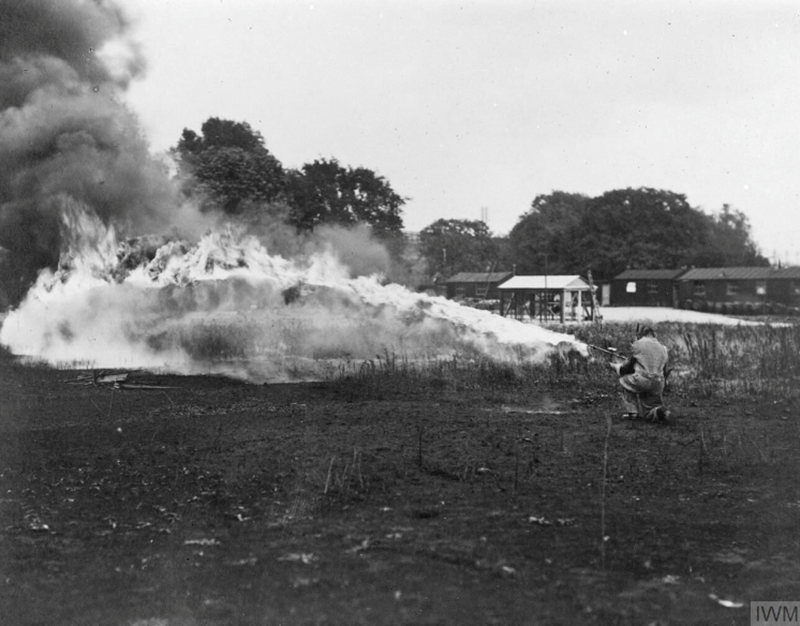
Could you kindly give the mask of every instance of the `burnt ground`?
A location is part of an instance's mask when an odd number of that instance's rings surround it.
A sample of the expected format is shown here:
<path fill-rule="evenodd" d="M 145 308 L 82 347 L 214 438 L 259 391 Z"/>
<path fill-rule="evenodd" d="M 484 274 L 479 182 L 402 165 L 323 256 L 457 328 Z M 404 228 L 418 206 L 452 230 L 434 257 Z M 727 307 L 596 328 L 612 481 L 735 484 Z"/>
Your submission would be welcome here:
<path fill-rule="evenodd" d="M 65 384 L 76 373 L 18 366 L 5 355 L 0 360 L 0 618 L 1 624 L 110 624 L 148 626 L 208 624 L 640 624 L 748 624 L 750 600 L 800 600 L 800 417 L 793 403 L 763 397 L 737 403 L 708 398 L 672 396 L 675 422 L 666 427 L 620 419 L 612 381 L 596 388 L 543 383 L 465 388 L 451 381 L 381 380 L 257 386 L 204 377 L 158 377 L 162 390 L 114 390 L 106 386 Z"/>

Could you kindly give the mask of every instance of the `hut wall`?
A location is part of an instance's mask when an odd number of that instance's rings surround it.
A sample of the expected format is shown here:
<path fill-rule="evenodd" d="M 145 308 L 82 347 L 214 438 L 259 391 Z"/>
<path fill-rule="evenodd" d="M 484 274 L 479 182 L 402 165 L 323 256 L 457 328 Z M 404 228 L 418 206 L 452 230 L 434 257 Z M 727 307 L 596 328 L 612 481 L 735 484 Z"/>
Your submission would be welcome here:
<path fill-rule="evenodd" d="M 710 310 L 726 304 L 761 306 L 775 299 L 769 291 L 767 281 L 751 279 L 726 279 L 724 280 L 704 280 L 698 281 L 688 280 L 679 282 L 679 303 L 681 307 L 687 308 L 691 304 L 692 308 L 706 308 Z"/>
<path fill-rule="evenodd" d="M 788 307 L 800 307 L 800 277 L 796 278 L 776 278 L 768 279 L 767 284 L 767 293 L 770 300 Z"/>
<path fill-rule="evenodd" d="M 611 281 L 611 306 L 673 306 L 673 289 L 674 281 L 667 279 L 657 279 L 653 280 L 641 279 L 632 280 L 623 279 Z M 628 285 L 631 281 L 636 284 L 636 292 L 628 292 Z"/>
<path fill-rule="evenodd" d="M 487 284 L 484 282 L 458 282 L 456 283 L 448 283 L 446 289 L 447 298 L 452 299 L 460 299 L 464 298 L 479 299 L 499 299 L 499 292 L 498 288 L 499 282 L 494 282 L 490 283 L 487 291 Z"/>

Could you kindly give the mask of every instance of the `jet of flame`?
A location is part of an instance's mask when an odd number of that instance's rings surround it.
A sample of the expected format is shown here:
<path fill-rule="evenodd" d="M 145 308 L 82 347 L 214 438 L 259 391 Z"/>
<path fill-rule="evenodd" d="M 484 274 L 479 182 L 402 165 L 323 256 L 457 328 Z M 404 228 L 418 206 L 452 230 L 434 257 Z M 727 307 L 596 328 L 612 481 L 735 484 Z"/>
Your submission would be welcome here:
<path fill-rule="evenodd" d="M 130 20 L 113 0 L 0 0 L 0 293 L 18 305 L 0 327 L 0 342 L 15 353 L 54 363 L 81 363 L 88 367 L 146 367 L 178 372 L 224 372 L 256 380 L 318 377 L 335 359 L 366 359 L 389 352 L 415 358 L 465 353 L 501 358 L 538 357 L 553 345 L 573 338 L 461 306 L 445 299 L 416 294 L 368 275 L 365 268 L 387 263 L 388 255 L 374 243 L 354 247 L 347 244 L 361 234 L 333 230 L 310 246 L 283 256 L 267 250 L 263 241 L 234 227 L 217 227 L 219 217 L 201 212 L 186 201 L 162 165 L 151 157 L 134 114 L 124 106 L 122 96 L 129 83 L 143 73 L 144 59 L 130 35 Z"/>
<path fill-rule="evenodd" d="M 69 243 L 55 272 L 44 270 L 18 309 L 11 312 L 0 330 L 0 342 L 13 352 L 55 363 L 82 363 L 89 367 L 141 367 L 181 373 L 224 373 L 260 382 L 317 378 L 340 362 L 363 360 L 391 352 L 411 359 L 449 357 L 456 353 L 505 360 L 542 357 L 556 344 L 575 341 L 572 337 L 464 306 L 443 298 L 414 293 L 397 284 L 382 284 L 379 275 L 354 277 L 331 248 L 293 261 L 270 253 L 258 239 L 232 226 L 208 233 L 195 244 L 174 240 L 160 242 L 147 238 L 119 241 L 114 230 L 85 207 L 73 204 L 65 213 L 62 239 Z"/>

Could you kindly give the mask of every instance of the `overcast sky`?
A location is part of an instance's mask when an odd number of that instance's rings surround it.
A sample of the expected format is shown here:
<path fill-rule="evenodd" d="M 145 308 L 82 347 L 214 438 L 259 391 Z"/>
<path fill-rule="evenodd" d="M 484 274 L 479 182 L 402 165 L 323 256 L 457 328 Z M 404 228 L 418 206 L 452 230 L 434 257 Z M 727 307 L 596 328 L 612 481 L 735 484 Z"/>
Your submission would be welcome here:
<path fill-rule="evenodd" d="M 319 158 L 336 158 L 344 165 L 368 167 L 386 178 L 397 193 L 409 198 L 403 212 L 406 230 L 417 231 L 439 218 L 480 219 L 485 206 L 491 231 L 506 235 L 537 195 L 557 190 L 597 195 L 613 189 L 647 186 L 685 194 L 690 204 L 710 213 L 727 203 L 747 214 L 762 252 L 800 265 L 800 3 L 791 0 L 629 2 L 552 0 L 410 1 L 123 0 L 137 22 L 135 34 L 148 60 L 148 72 L 128 91 L 128 101 L 139 117 L 155 152 L 176 144 L 184 127 L 196 130 L 211 116 L 247 122 L 264 136 L 268 150 L 287 167 L 295 168 Z"/>

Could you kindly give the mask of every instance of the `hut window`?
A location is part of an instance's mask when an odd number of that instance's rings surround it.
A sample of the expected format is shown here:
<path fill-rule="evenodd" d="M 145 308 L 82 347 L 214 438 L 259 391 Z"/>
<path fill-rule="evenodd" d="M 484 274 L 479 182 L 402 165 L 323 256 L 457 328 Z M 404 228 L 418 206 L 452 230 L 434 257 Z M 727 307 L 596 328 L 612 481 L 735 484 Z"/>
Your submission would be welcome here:
<path fill-rule="evenodd" d="M 735 296 L 739 294 L 740 289 L 738 283 L 734 282 L 728 282 L 727 285 L 726 294 L 729 296 Z"/>
<path fill-rule="evenodd" d="M 626 284 L 626 293 L 636 293 L 637 289 L 637 286 L 635 281 L 631 281 Z"/>
<path fill-rule="evenodd" d="M 756 282 L 755 291 L 756 295 L 762 295 L 760 296 L 766 295 L 767 291 L 766 280 L 758 280 Z"/>
<path fill-rule="evenodd" d="M 456 297 L 465 297 L 466 293 L 466 287 L 462 285 L 460 285 L 456 287 L 455 292 Z"/>
<path fill-rule="evenodd" d="M 706 292 L 705 283 L 702 281 L 694 281 L 693 286 L 693 296 L 705 296 Z"/>
<path fill-rule="evenodd" d="M 793 280 L 792 283 L 792 292 L 796 295 L 800 295 L 800 280 Z"/>
<path fill-rule="evenodd" d="M 652 281 L 648 283 L 648 294 L 649 294 L 653 295 L 658 294 L 658 283 Z"/>

